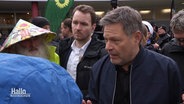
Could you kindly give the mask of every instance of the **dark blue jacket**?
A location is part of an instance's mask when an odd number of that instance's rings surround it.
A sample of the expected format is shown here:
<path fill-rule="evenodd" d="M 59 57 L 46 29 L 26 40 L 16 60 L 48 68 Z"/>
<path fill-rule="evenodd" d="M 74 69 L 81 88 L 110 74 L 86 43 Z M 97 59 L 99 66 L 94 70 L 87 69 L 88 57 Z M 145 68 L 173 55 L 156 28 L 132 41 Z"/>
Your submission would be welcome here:
<path fill-rule="evenodd" d="M 175 62 L 171 59 L 155 52 L 150 51 L 146 49 L 141 48 L 140 51 L 132 63 L 130 73 L 130 104 L 176 104 L 178 103 L 181 96 L 180 94 L 181 88 L 180 83 L 181 85 L 181 79 L 179 74 L 179 70 Z M 109 56 L 105 56 L 100 60 L 93 66 L 92 73 L 89 86 L 89 93 L 88 97 L 93 101 L 93 104 L 113 104 L 114 98 L 117 73 L 115 67 L 110 61 Z"/>

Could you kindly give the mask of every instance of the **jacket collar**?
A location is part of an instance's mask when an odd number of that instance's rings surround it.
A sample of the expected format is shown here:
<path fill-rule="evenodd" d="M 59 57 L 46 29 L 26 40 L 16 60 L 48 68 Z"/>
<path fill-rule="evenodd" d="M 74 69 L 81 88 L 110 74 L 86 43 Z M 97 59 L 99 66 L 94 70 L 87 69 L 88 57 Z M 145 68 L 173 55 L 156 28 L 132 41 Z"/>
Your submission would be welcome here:
<path fill-rule="evenodd" d="M 144 61 L 143 57 L 145 53 L 145 49 L 141 46 L 140 45 L 140 49 L 138 53 L 132 63 L 132 68 L 136 67 Z"/>
<path fill-rule="evenodd" d="M 100 50 L 103 46 L 99 46 L 103 44 L 100 44 L 100 42 L 94 38 L 91 38 L 91 42 L 90 42 L 88 47 L 87 48 L 85 53 L 84 54 L 85 57 L 95 57 L 99 55 L 99 52 L 97 51 L 101 51 Z M 104 45 L 105 48 L 105 43 Z"/>

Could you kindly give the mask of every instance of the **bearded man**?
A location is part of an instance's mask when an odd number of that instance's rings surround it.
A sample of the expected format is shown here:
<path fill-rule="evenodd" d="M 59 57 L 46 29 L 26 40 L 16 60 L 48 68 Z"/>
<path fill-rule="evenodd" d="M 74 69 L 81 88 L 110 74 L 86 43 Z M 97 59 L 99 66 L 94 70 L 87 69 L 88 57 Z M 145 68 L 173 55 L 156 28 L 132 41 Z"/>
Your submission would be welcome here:
<path fill-rule="evenodd" d="M 54 55 L 53 47 L 48 46 L 48 42 L 49 42 L 54 38 L 56 34 L 50 31 L 36 26 L 28 22 L 21 19 L 22 20 L 19 20 L 14 28 L 8 37 L 3 44 L 3 45 L 0 50 L 1 52 L 8 53 L 20 54 L 24 55 L 29 56 L 41 57 L 49 60 L 58 64 L 59 64 L 59 60 L 55 54 Z"/>

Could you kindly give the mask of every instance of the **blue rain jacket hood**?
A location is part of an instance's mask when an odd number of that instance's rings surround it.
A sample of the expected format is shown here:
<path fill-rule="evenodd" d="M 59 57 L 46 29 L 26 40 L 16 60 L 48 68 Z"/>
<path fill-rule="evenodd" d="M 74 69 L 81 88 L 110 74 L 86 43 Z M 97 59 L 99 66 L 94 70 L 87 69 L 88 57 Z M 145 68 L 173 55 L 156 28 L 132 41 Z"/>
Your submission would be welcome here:
<path fill-rule="evenodd" d="M 12 54 L 6 54 L 0 53 L 0 104 L 81 104 L 82 102 L 82 95 L 78 87 L 74 81 L 66 71 L 66 70 L 59 66 L 47 60 L 41 58 L 18 55 Z"/>

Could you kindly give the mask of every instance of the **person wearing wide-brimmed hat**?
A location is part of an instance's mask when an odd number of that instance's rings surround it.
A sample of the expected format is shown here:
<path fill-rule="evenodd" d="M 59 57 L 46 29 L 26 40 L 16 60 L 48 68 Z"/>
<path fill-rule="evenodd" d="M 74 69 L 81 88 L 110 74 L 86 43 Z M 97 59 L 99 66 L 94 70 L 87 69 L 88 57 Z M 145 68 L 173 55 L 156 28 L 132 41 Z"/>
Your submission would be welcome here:
<path fill-rule="evenodd" d="M 3 44 L 0 50 L 2 52 L 9 53 L 20 54 L 29 56 L 33 56 L 45 58 L 49 60 L 58 64 L 59 64 L 59 57 L 55 53 L 52 48 L 50 48 L 48 44 L 56 35 L 55 33 L 50 31 L 36 26 L 24 20 L 20 19 L 17 23 L 12 31 Z"/>

